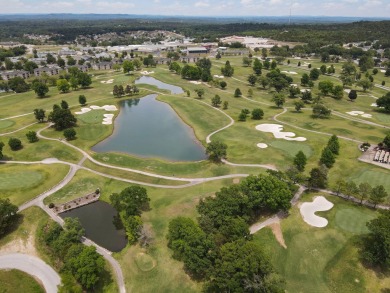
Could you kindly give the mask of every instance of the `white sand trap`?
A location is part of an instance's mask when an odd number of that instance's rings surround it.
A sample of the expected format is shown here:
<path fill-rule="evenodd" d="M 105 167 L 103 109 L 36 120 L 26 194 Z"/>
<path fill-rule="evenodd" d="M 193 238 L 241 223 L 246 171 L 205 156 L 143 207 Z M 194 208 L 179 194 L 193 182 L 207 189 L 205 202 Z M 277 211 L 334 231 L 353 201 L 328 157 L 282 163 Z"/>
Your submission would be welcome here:
<path fill-rule="evenodd" d="M 264 143 L 258 143 L 257 146 L 259 148 L 264 149 L 268 147 L 268 145 Z"/>
<path fill-rule="evenodd" d="M 372 115 L 370 114 L 362 114 L 361 116 L 365 118 L 372 118 Z"/>
<path fill-rule="evenodd" d="M 290 141 L 304 141 L 308 140 L 304 137 L 294 137 L 296 134 L 292 132 L 282 132 L 283 128 L 283 126 L 278 124 L 261 124 L 256 126 L 256 130 L 258 130 L 264 132 L 269 132 L 273 133 L 274 137 L 280 139 L 284 139 Z"/>
<path fill-rule="evenodd" d="M 114 82 L 114 81 L 115 80 L 111 79 L 106 81 L 101 81 L 102 84 L 110 84 Z"/>
<path fill-rule="evenodd" d="M 224 76 L 216 75 L 214 75 L 214 77 L 222 79 L 224 78 Z"/>
<path fill-rule="evenodd" d="M 299 74 L 297 72 L 291 71 L 282 71 L 282 73 L 285 73 L 294 75 Z"/>
<path fill-rule="evenodd" d="M 385 73 L 387 71 L 385 70 L 380 70 L 381 73 Z"/>
<path fill-rule="evenodd" d="M 361 111 L 352 111 L 348 112 L 345 112 L 348 114 L 352 116 L 360 116 L 366 118 L 372 118 L 372 115 L 370 114 L 366 114 L 365 112 Z"/>
<path fill-rule="evenodd" d="M 202 83 L 198 81 L 189 81 L 190 83 L 198 85 Z"/>
<path fill-rule="evenodd" d="M 102 109 L 106 111 L 116 111 L 118 110 L 116 106 L 114 105 L 106 105 L 99 107 L 101 106 L 91 105 L 90 108 L 94 110 L 100 110 Z"/>
<path fill-rule="evenodd" d="M 298 87 L 298 85 L 296 84 L 290 84 L 290 86 L 294 87 Z"/>
<path fill-rule="evenodd" d="M 351 91 L 351 89 L 344 89 L 344 93 L 345 92 L 349 94 Z"/>
<path fill-rule="evenodd" d="M 302 89 L 300 90 L 302 93 L 308 91 L 306 92 L 311 92 L 311 89 Z"/>
<path fill-rule="evenodd" d="M 102 115 L 106 118 L 103 118 L 103 120 L 102 124 L 107 125 L 111 125 L 112 123 L 112 119 L 113 121 L 114 114 L 104 114 Z"/>
<path fill-rule="evenodd" d="M 377 107 L 377 104 L 376 103 L 372 103 L 371 106 L 373 107 Z"/>
<path fill-rule="evenodd" d="M 313 202 L 307 202 L 303 203 L 300 207 L 300 212 L 302 216 L 304 221 L 308 224 L 315 227 L 326 227 L 328 223 L 328 220 L 322 217 L 315 215 L 316 212 L 321 211 L 327 211 L 333 208 L 333 203 L 329 202 L 325 197 L 321 196 L 318 196 L 314 198 Z"/>
<path fill-rule="evenodd" d="M 87 108 L 81 108 L 81 111 L 79 112 L 75 112 L 76 115 L 80 115 L 88 112 L 92 110 L 93 109 Z"/>
<path fill-rule="evenodd" d="M 151 72 L 147 71 L 142 71 L 140 73 L 143 75 L 147 75 L 152 74 L 155 72 L 153 71 L 149 71 Z"/>

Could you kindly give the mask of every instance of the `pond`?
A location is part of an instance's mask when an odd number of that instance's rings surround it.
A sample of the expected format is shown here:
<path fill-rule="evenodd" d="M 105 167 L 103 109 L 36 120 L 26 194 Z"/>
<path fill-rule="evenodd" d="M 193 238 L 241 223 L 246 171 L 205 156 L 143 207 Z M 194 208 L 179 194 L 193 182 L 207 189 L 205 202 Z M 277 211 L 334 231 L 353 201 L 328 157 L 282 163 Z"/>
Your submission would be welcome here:
<path fill-rule="evenodd" d="M 70 217 L 73 218 L 78 218 L 86 232 L 86 237 L 97 243 L 99 245 L 113 252 L 119 252 L 127 245 L 127 238 L 124 229 L 117 229 L 114 224 L 114 220 L 117 215 L 117 211 L 108 203 L 100 201 L 96 201 L 96 202 L 59 214 L 62 218 Z"/>
<path fill-rule="evenodd" d="M 197 161 L 206 159 L 205 150 L 201 143 L 197 140 L 191 127 L 184 123 L 174 110 L 168 104 L 156 100 L 157 95 L 153 94 L 140 99 L 135 99 L 125 100 L 120 102 L 120 112 L 115 121 L 113 134 L 106 139 L 92 147 L 92 150 L 98 152 L 120 152 L 147 158 L 159 158 L 171 161 Z"/>
<path fill-rule="evenodd" d="M 184 93 L 183 89 L 180 87 L 165 83 L 154 78 L 149 76 L 143 76 L 141 77 L 135 81 L 135 84 L 146 84 L 153 85 L 159 88 L 160 89 L 170 90 L 172 94 L 180 94 Z"/>

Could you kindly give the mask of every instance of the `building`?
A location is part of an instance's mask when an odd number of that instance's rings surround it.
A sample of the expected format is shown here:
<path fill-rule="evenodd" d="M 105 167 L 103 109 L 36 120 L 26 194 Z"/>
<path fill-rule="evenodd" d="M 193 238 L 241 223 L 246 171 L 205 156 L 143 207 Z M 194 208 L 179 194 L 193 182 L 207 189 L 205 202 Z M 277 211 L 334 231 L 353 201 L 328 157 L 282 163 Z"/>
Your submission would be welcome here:
<path fill-rule="evenodd" d="M 184 50 L 181 51 L 188 54 L 206 54 L 210 51 L 207 48 L 203 47 L 190 47 Z"/>
<path fill-rule="evenodd" d="M 92 67 L 94 70 L 108 70 L 113 68 L 113 63 L 111 62 L 101 62 L 99 63 L 93 64 Z"/>
<path fill-rule="evenodd" d="M 9 80 L 16 77 L 22 77 L 20 78 L 26 79 L 30 77 L 30 73 L 28 71 L 20 70 L 15 70 L 13 71 L 9 71 L 1 72 L 0 75 L 1 76 L 3 80 Z"/>
<path fill-rule="evenodd" d="M 80 70 L 82 72 L 88 72 L 89 69 L 87 65 L 76 65 L 72 66 L 68 66 L 66 67 L 66 71 L 69 72 L 69 68 L 76 68 Z"/>
<path fill-rule="evenodd" d="M 34 69 L 34 75 L 38 77 L 42 75 L 43 74 L 47 74 L 48 76 L 59 75 L 61 70 L 62 70 L 61 68 L 57 66 L 52 66 L 54 67 L 43 67 Z"/>

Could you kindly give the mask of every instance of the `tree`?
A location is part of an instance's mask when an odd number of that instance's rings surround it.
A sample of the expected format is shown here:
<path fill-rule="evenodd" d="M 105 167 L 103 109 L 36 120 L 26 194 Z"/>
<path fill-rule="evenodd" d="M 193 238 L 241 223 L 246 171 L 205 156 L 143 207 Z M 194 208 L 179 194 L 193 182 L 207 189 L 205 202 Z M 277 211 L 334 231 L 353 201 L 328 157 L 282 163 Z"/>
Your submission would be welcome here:
<path fill-rule="evenodd" d="M 57 106 L 58 107 L 53 107 L 53 111 L 49 114 L 48 120 L 54 123 L 54 128 L 57 130 L 63 130 L 67 128 L 74 127 L 76 124 L 77 120 L 74 116 L 69 109 L 63 109 Z"/>
<path fill-rule="evenodd" d="M 262 64 L 258 58 L 255 58 L 253 65 L 253 70 L 255 74 L 259 76 L 260 75 L 262 74 Z"/>
<path fill-rule="evenodd" d="M 388 196 L 388 195 L 383 185 L 379 185 L 373 188 L 372 189 L 369 199 L 370 202 L 374 204 L 374 208 L 376 208 L 377 205 L 384 202 L 384 201 Z"/>
<path fill-rule="evenodd" d="M 62 100 L 60 105 L 62 109 L 68 109 L 69 107 L 68 103 L 64 100 Z"/>
<path fill-rule="evenodd" d="M 123 69 L 123 72 L 126 74 L 131 73 L 129 72 L 134 71 L 134 66 L 133 62 L 129 60 L 125 60 L 122 65 Z"/>
<path fill-rule="evenodd" d="M 222 89 L 225 89 L 227 85 L 228 84 L 224 81 L 221 81 L 219 84 Z"/>
<path fill-rule="evenodd" d="M 78 81 L 77 77 L 73 76 L 72 75 L 69 81 L 70 86 L 73 90 L 77 90 L 79 86 L 79 79 Z"/>
<path fill-rule="evenodd" d="M 272 99 L 276 106 L 280 108 L 283 106 L 285 102 L 285 98 L 284 94 L 278 93 L 279 94 L 274 94 L 273 99 Z"/>
<path fill-rule="evenodd" d="M 294 160 L 294 166 L 301 172 L 303 172 L 305 168 L 307 162 L 307 158 L 305 154 L 301 151 L 300 151 L 295 155 Z"/>
<path fill-rule="evenodd" d="M 376 100 L 377 107 L 383 107 L 385 112 L 390 113 L 390 92 L 385 95 L 381 97 Z"/>
<path fill-rule="evenodd" d="M 243 65 L 247 67 L 251 66 L 252 62 L 252 59 L 248 57 L 243 57 Z"/>
<path fill-rule="evenodd" d="M 366 182 L 362 182 L 364 183 L 360 183 L 358 187 L 358 196 L 361 201 L 359 202 L 361 203 L 366 199 L 369 197 L 372 192 L 372 188 L 370 184 Z"/>
<path fill-rule="evenodd" d="M 342 82 L 344 87 L 347 86 L 351 86 L 355 81 L 356 72 L 357 72 L 355 65 L 351 62 L 345 62 L 342 67 L 342 71 L 340 75 L 340 78 Z"/>
<path fill-rule="evenodd" d="M 234 72 L 234 68 L 231 66 L 229 61 L 226 61 L 225 66 L 221 68 L 221 72 L 224 76 L 229 77 L 233 76 Z"/>
<path fill-rule="evenodd" d="M 228 103 L 229 105 L 228 101 L 224 101 L 223 104 L 223 108 L 224 110 L 228 109 Z"/>
<path fill-rule="evenodd" d="M 359 60 L 359 66 L 361 71 L 364 72 L 374 67 L 374 61 L 372 57 L 367 55 L 363 55 Z"/>
<path fill-rule="evenodd" d="M 218 163 L 222 161 L 221 160 L 226 158 L 227 154 L 227 145 L 219 141 L 213 141 L 208 144 L 206 149 L 206 153 L 209 157 L 210 160 Z"/>
<path fill-rule="evenodd" d="M 319 104 L 315 104 L 313 107 L 313 117 L 318 118 L 329 118 L 331 114 L 331 110 L 326 107 L 325 105 Z"/>
<path fill-rule="evenodd" d="M 310 78 L 308 74 L 306 73 L 305 72 L 302 76 L 301 81 L 301 85 L 305 86 L 308 85 L 308 84 L 310 80 Z"/>
<path fill-rule="evenodd" d="M 299 92 L 301 92 L 299 88 L 293 85 L 292 84 L 289 88 L 290 98 L 297 98 L 295 97 L 301 93 Z"/>
<path fill-rule="evenodd" d="M 251 115 L 252 113 L 252 119 L 257 120 L 259 120 L 263 119 L 264 113 L 264 111 L 263 110 L 259 108 L 255 108 L 254 110 L 253 108 Z"/>
<path fill-rule="evenodd" d="M 79 104 L 83 106 L 86 105 L 87 100 L 85 96 L 86 95 L 79 95 Z"/>
<path fill-rule="evenodd" d="M 42 82 L 37 81 L 32 83 L 32 88 L 39 98 L 43 98 L 49 91 L 49 89 L 47 85 L 46 84 Z"/>
<path fill-rule="evenodd" d="M 263 88 L 264 89 L 266 89 L 267 85 L 268 87 L 270 83 L 270 80 L 266 77 L 263 76 L 258 79 L 259 83 Z"/>
<path fill-rule="evenodd" d="M 390 133 L 388 134 L 387 134 L 383 140 L 383 144 L 389 149 L 390 149 Z"/>
<path fill-rule="evenodd" d="M 219 107 L 222 102 L 222 101 L 219 95 L 215 95 L 211 100 L 211 102 L 212 106 L 217 107 Z"/>
<path fill-rule="evenodd" d="M 249 97 L 253 97 L 253 90 L 254 89 L 250 88 L 248 90 L 247 96 Z"/>
<path fill-rule="evenodd" d="M 354 196 L 357 196 L 359 192 L 359 188 L 357 187 L 356 183 L 352 181 L 347 181 L 344 187 L 344 191 L 349 199 L 350 196 L 356 197 Z"/>
<path fill-rule="evenodd" d="M 216 55 L 216 59 L 218 60 L 221 59 L 222 56 L 221 55 L 219 51 Z"/>
<path fill-rule="evenodd" d="M 327 144 L 327 148 L 329 148 L 334 155 L 339 155 L 340 146 L 338 138 L 336 135 L 332 135 Z"/>
<path fill-rule="evenodd" d="M 70 88 L 70 86 L 69 82 L 65 79 L 58 79 L 56 83 L 58 90 L 63 93 L 68 92 Z"/>
<path fill-rule="evenodd" d="M 326 188 L 327 186 L 327 181 L 328 169 L 325 167 L 327 166 L 322 166 L 318 168 L 314 168 L 310 171 L 309 184 L 310 187 L 319 188 Z"/>
<path fill-rule="evenodd" d="M 28 131 L 30 132 L 26 133 L 26 136 L 29 142 L 32 143 L 37 142 L 39 140 L 37 136 L 37 133 L 34 131 Z"/>
<path fill-rule="evenodd" d="M 244 122 L 242 121 L 246 121 L 247 115 L 245 111 L 243 110 L 242 110 L 239 115 L 238 120 Z"/>
<path fill-rule="evenodd" d="M 320 69 L 321 73 L 322 75 L 323 73 L 323 75 L 327 73 L 327 69 L 326 65 L 321 65 Z"/>
<path fill-rule="evenodd" d="M 18 213 L 17 215 L 18 207 L 12 204 L 9 199 L 0 199 L 0 236 L 4 235 L 8 230 L 11 226 L 15 224 L 18 218 Z"/>
<path fill-rule="evenodd" d="M 311 70 L 309 76 L 311 80 L 316 80 L 318 79 L 320 75 L 320 71 L 316 68 L 315 68 Z"/>
<path fill-rule="evenodd" d="M 241 90 L 238 88 L 237 87 L 234 94 L 234 97 L 238 98 L 236 97 L 241 97 L 242 95 Z"/>
<path fill-rule="evenodd" d="M 364 92 L 373 87 L 373 82 L 368 79 L 363 79 L 359 81 L 358 80 L 357 85 L 362 87 L 364 91 Z"/>
<path fill-rule="evenodd" d="M 202 98 L 205 93 L 204 89 L 202 88 L 198 88 L 200 89 L 195 89 L 195 91 L 199 99 L 203 99 Z"/>
<path fill-rule="evenodd" d="M 349 97 L 350 101 L 353 101 L 357 99 L 358 95 L 357 96 L 357 91 L 355 90 L 351 90 L 348 95 L 348 99 Z"/>
<path fill-rule="evenodd" d="M 255 85 L 257 81 L 257 77 L 253 74 L 252 74 L 248 76 L 248 79 L 247 79 L 250 85 L 253 86 Z"/>
<path fill-rule="evenodd" d="M 171 62 L 169 66 L 169 70 L 172 71 L 173 71 L 177 74 L 180 74 L 181 70 L 181 67 L 178 62 Z"/>
<path fill-rule="evenodd" d="M 119 212 L 123 214 L 124 218 L 131 216 L 140 216 L 142 212 L 149 209 L 149 205 L 150 199 L 148 196 L 147 191 L 144 187 L 136 186 L 131 186 L 124 189 L 119 193 L 114 193 L 110 195 L 110 200 L 115 209 Z"/>
<path fill-rule="evenodd" d="M 302 101 L 297 101 L 293 104 L 295 105 L 295 110 L 298 112 L 302 111 L 301 110 L 304 106 L 304 102 Z"/>
<path fill-rule="evenodd" d="M 312 100 L 312 96 L 311 91 L 307 90 L 306 90 L 302 92 L 302 96 L 301 98 L 304 103 L 310 103 Z"/>
<path fill-rule="evenodd" d="M 22 148 L 22 144 L 20 139 L 16 138 L 10 138 L 8 142 L 8 144 L 11 149 L 11 150 L 16 151 Z"/>
<path fill-rule="evenodd" d="M 84 288 L 88 289 L 92 289 L 99 280 L 100 279 L 100 275 L 104 270 L 105 262 L 102 256 L 96 252 L 96 248 L 93 246 L 74 246 L 69 249 L 67 256 L 65 260 L 65 270 L 69 270 L 72 274 Z"/>
<path fill-rule="evenodd" d="M 333 91 L 333 86 L 334 86 L 332 82 L 328 80 L 323 80 L 325 81 L 320 81 L 318 85 L 318 89 L 320 90 L 322 94 L 326 96 L 327 95 Z"/>
<path fill-rule="evenodd" d="M 40 121 L 38 122 L 43 122 L 46 116 L 45 114 L 45 110 L 41 109 L 34 109 L 34 113 L 36 120 Z"/>
<path fill-rule="evenodd" d="M 75 132 L 74 128 L 69 128 L 64 130 L 63 134 L 67 141 L 72 140 L 76 138 L 76 130 Z"/>
<path fill-rule="evenodd" d="M 0 160 L 3 159 L 3 155 L 4 157 L 3 152 L 4 143 L 2 142 L 0 142 Z"/>
<path fill-rule="evenodd" d="M 361 252 L 363 259 L 370 263 L 372 265 L 378 265 L 385 271 L 390 269 L 390 249 L 389 251 L 390 243 L 390 211 L 382 211 L 378 218 L 374 219 L 367 223 L 369 231 L 368 235 L 364 235 L 361 242 L 363 246 L 363 248 Z"/>
<path fill-rule="evenodd" d="M 324 165 L 328 168 L 330 168 L 334 165 L 335 161 L 335 157 L 333 153 L 330 149 L 329 147 L 325 147 L 322 152 L 320 160 L 320 163 Z"/>
<path fill-rule="evenodd" d="M 85 88 L 91 85 L 92 81 L 91 77 L 88 73 L 82 72 L 81 72 L 77 75 L 77 79 L 79 83 L 79 85 L 83 88 Z"/>
<path fill-rule="evenodd" d="M 26 82 L 23 78 L 19 77 L 13 77 L 15 78 L 11 78 L 8 82 L 8 88 L 17 93 L 20 93 L 28 91 L 30 89 L 30 85 L 26 83 Z"/>
<path fill-rule="evenodd" d="M 332 91 L 333 96 L 337 99 L 339 100 L 343 98 L 344 94 L 344 91 L 342 86 L 341 85 L 338 85 L 334 86 L 334 87 Z"/>
<path fill-rule="evenodd" d="M 38 65 L 34 62 L 30 61 L 26 61 L 24 64 L 23 68 L 24 70 L 30 72 L 28 73 L 32 74 L 34 73 L 34 69 L 38 68 Z"/>

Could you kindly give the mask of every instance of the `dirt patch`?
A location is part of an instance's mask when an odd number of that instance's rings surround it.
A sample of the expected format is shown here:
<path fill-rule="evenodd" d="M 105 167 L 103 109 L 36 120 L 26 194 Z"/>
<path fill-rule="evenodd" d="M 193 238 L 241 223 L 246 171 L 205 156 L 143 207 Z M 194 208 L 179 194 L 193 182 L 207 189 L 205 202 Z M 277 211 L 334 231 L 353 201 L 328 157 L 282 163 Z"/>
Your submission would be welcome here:
<path fill-rule="evenodd" d="M 239 184 L 240 182 L 240 178 L 234 178 L 233 180 L 233 184 Z"/>
<path fill-rule="evenodd" d="M 268 226 L 270 227 L 276 239 L 283 248 L 287 249 L 287 247 L 284 240 L 282 231 L 280 225 L 280 223 L 272 223 L 272 224 Z"/>
<path fill-rule="evenodd" d="M 34 245 L 35 241 L 35 237 L 33 235 L 29 235 L 25 240 L 19 238 L 11 241 L 4 245 L 0 248 L 0 255 L 3 255 L 11 253 L 22 253 L 31 255 L 39 257 L 36 249 Z"/>

